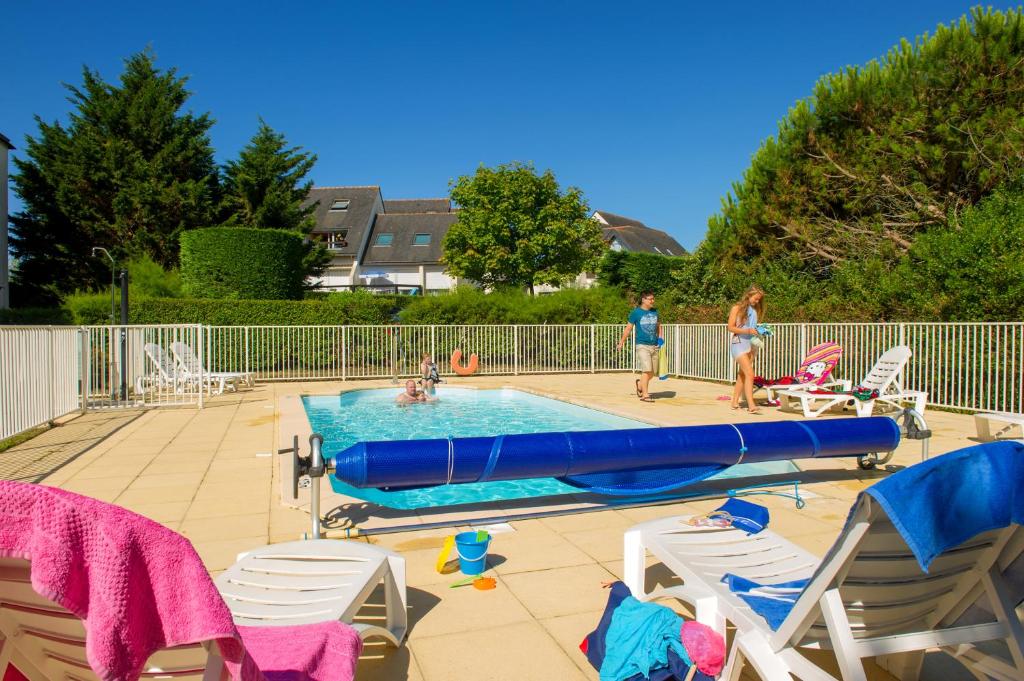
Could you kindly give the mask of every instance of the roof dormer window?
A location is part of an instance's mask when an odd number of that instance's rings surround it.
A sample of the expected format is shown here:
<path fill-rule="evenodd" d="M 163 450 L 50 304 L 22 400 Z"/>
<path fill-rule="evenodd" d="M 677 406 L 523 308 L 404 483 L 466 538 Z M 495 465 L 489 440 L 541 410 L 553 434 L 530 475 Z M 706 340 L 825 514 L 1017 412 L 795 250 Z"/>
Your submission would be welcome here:
<path fill-rule="evenodd" d="M 414 236 L 413 245 L 421 246 L 425 246 L 430 244 L 431 240 L 431 235 L 428 233 L 416 233 Z"/>
<path fill-rule="evenodd" d="M 332 202 L 330 207 L 330 211 L 335 212 L 340 211 L 344 211 L 348 210 L 350 204 L 350 200 L 346 199 L 337 199 Z"/>
<path fill-rule="evenodd" d="M 390 233 L 381 233 L 377 235 L 374 246 L 390 246 L 392 243 L 394 234 Z"/>

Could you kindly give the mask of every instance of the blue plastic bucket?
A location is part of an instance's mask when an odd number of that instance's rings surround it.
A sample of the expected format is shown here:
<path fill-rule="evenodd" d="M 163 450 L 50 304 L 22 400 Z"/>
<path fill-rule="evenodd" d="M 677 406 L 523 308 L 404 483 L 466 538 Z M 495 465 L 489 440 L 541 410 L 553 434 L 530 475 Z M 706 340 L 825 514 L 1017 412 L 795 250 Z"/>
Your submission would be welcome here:
<path fill-rule="evenodd" d="M 456 549 L 459 557 L 460 569 L 463 574 L 470 575 L 477 575 L 485 571 L 487 552 L 491 537 L 488 533 L 485 540 L 478 541 L 476 531 L 458 533 L 455 538 Z"/>

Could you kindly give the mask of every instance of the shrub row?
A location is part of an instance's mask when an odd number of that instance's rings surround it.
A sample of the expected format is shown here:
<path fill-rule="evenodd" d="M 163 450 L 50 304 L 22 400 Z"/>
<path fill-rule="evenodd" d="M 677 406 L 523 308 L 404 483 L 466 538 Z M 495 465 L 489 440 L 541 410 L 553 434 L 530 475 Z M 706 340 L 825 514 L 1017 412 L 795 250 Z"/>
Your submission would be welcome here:
<path fill-rule="evenodd" d="M 575 324 L 624 322 L 632 307 L 620 290 L 612 288 L 570 289 L 533 297 L 519 291 L 485 293 L 476 288 L 464 287 L 448 295 L 414 298 L 400 314 L 400 321 L 405 324 Z"/>
<path fill-rule="evenodd" d="M 298 299 L 302 297 L 306 270 L 304 259 L 308 250 L 301 236 L 294 232 L 275 229 L 206 228 L 185 231 L 181 236 L 181 276 L 185 293 L 192 298 L 229 299 Z"/>

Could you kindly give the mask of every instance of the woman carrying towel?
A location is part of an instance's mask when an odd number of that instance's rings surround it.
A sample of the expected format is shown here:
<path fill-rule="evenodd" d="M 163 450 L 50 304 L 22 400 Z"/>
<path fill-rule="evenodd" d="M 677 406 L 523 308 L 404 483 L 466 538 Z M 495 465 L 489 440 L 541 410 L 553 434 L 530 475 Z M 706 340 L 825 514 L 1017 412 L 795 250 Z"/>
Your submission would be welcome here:
<path fill-rule="evenodd" d="M 753 364 L 760 341 L 756 327 L 763 315 L 764 307 L 764 292 L 756 285 L 751 285 L 737 303 L 731 308 L 728 320 L 728 330 L 730 334 L 730 353 L 737 366 L 737 376 L 731 403 L 732 409 L 738 409 L 741 396 L 745 396 L 749 413 L 756 413 L 760 410 L 753 401 L 753 381 L 754 377 Z"/>

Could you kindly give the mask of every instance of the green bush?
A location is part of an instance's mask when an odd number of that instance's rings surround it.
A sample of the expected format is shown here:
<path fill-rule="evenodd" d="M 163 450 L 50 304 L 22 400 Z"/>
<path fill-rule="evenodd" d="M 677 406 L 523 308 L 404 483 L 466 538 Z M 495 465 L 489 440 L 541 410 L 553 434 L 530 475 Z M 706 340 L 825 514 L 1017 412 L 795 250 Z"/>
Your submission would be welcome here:
<path fill-rule="evenodd" d="M 510 291 L 486 293 L 473 287 L 461 287 L 449 295 L 413 298 L 399 316 L 403 324 L 566 324 L 597 323 L 623 323 L 632 307 L 619 290 L 614 288 L 568 289 L 533 297 L 519 291 Z"/>
<path fill-rule="evenodd" d="M 73 323 L 73 318 L 67 310 L 60 308 L 17 308 L 15 309 L 0 309 L 0 325 L 24 325 L 28 326 L 43 325 L 65 325 Z"/>
<path fill-rule="evenodd" d="M 325 299 L 292 301 L 270 300 L 141 299 L 131 305 L 130 322 L 137 324 L 204 324 L 217 326 L 264 325 L 284 325 L 288 326 L 319 325 L 387 324 L 392 322 L 396 310 L 407 301 L 409 297 L 376 295 L 362 292 L 329 294 Z"/>
<path fill-rule="evenodd" d="M 603 286 L 619 287 L 634 293 L 649 290 L 659 293 L 669 290 L 675 283 L 675 273 L 686 265 L 688 258 L 682 257 L 672 257 L 651 253 L 608 250 L 597 267 L 598 282 Z"/>
<path fill-rule="evenodd" d="M 127 267 L 129 274 L 129 288 L 131 297 L 181 298 L 183 294 L 181 274 L 177 269 L 165 270 L 148 255 L 141 255 L 128 262 Z"/>
<path fill-rule="evenodd" d="M 304 262 L 308 247 L 301 236 L 294 232 L 271 229 L 225 228 L 205 228 L 184 232 L 181 236 L 181 275 L 185 294 L 193 298 L 201 298 L 261 300 L 300 299 L 303 293 L 306 268 Z"/>

